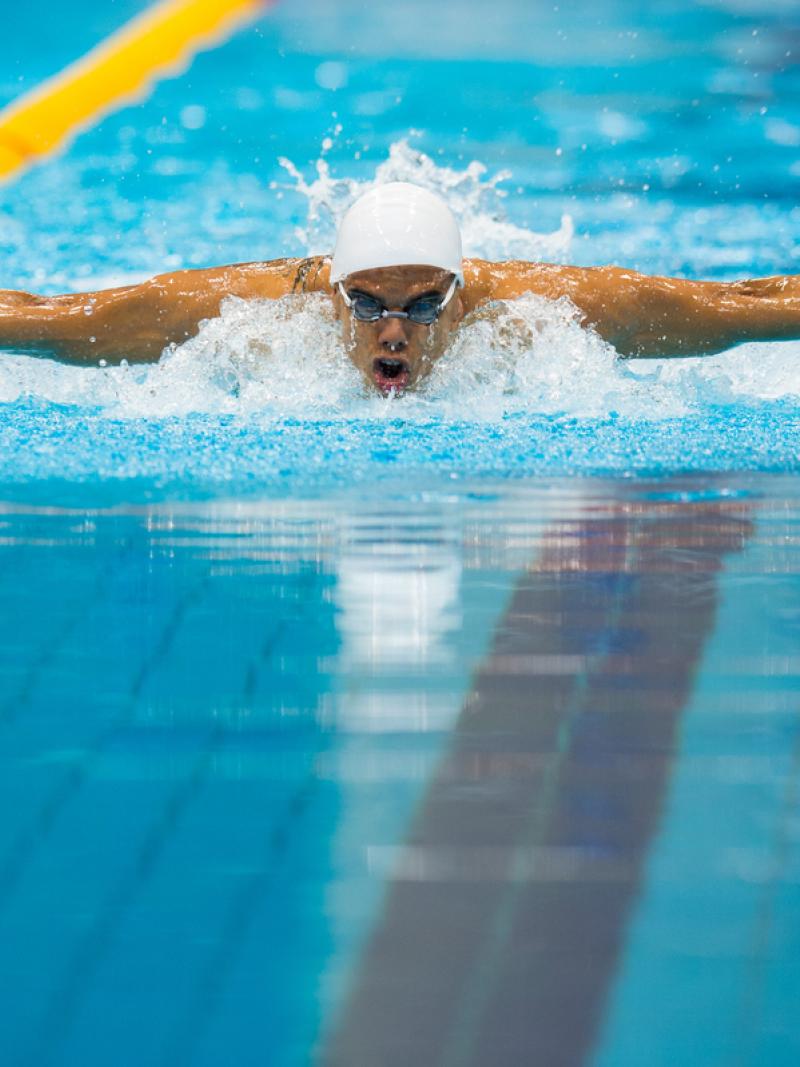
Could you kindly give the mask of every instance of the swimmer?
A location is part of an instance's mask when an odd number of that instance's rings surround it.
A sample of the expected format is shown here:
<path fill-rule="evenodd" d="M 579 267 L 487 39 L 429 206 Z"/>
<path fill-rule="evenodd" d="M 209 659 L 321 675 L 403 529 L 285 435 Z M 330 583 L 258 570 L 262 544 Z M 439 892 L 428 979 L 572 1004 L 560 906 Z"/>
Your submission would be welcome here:
<path fill-rule="evenodd" d="M 621 357 L 697 356 L 719 352 L 743 342 L 800 338 L 800 275 L 721 283 L 652 277 L 619 267 L 582 268 L 524 261 L 495 262 L 463 258 L 457 220 L 441 197 L 409 183 L 394 182 L 373 188 L 351 206 L 340 225 L 333 255 L 242 264 L 164 274 L 139 284 L 82 294 L 43 296 L 0 290 L 0 347 L 81 365 L 156 362 L 168 346 L 180 344 L 196 334 L 202 322 L 218 315 L 224 298 L 276 299 L 292 293 L 324 293 L 332 300 L 349 357 L 369 385 L 385 394 L 415 388 L 429 373 L 459 323 L 481 306 L 531 293 L 550 300 L 567 297 L 577 308 L 582 324 L 610 343 Z"/>

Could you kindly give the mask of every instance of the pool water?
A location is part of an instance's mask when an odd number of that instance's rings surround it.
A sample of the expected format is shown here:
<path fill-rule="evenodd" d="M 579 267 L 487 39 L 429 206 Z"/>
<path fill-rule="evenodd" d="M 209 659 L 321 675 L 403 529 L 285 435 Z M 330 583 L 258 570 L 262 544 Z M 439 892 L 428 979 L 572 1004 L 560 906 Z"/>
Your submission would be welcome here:
<path fill-rule="evenodd" d="M 0 791 L 1 1058 L 11 1064 L 519 1065 L 793 1065 L 800 1055 L 798 746 L 800 342 L 746 346 L 703 360 L 619 362 L 610 347 L 577 326 L 571 306 L 528 298 L 493 308 L 459 333 L 428 385 L 415 397 L 369 397 L 349 366 L 325 299 L 225 303 L 221 316 L 153 367 L 77 369 L 8 352 L 0 360 Z M 625 265 L 649 272 L 722 279 L 800 271 L 800 21 L 792 3 L 724 2 L 540 6 L 497 0 L 489 20 L 477 3 L 329 4 L 277 5 L 255 23 L 0 192 L 4 285 L 42 292 L 78 291 L 141 279 L 159 271 L 330 249 L 336 221 L 358 192 L 389 177 L 416 180 L 446 194 L 460 217 L 469 254 Z M 32 0 L 4 40 L 2 101 L 52 73 L 145 6 L 133 0 L 54 9 Z"/>

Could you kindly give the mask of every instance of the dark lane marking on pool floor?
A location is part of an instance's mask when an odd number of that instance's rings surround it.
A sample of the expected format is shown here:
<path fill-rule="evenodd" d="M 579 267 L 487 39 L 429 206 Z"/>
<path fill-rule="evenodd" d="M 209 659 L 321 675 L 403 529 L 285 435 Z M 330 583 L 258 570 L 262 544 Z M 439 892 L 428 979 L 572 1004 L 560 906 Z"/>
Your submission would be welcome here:
<path fill-rule="evenodd" d="M 520 580 L 488 658 L 461 713 L 450 751 L 440 765 L 404 846 L 388 862 L 390 878 L 384 910 L 368 946 L 341 1019 L 320 1056 L 326 1067 L 506 1065 L 541 1063 L 551 1067 L 577 1067 L 584 1062 L 596 1038 L 668 784 L 680 717 L 716 613 L 717 577 L 725 554 L 742 548 L 751 524 L 712 506 L 638 505 L 618 520 L 587 520 L 580 544 L 554 545 L 539 565 Z M 519 665 L 518 674 L 505 671 L 510 659 Z M 598 646 L 598 609 L 604 617 Z"/>
<path fill-rule="evenodd" d="M 95 765 L 109 744 L 134 717 L 138 708 L 140 695 L 149 676 L 166 657 L 187 613 L 205 595 L 210 577 L 204 573 L 195 583 L 173 606 L 164 623 L 158 639 L 150 653 L 143 658 L 134 676 L 128 692 L 119 702 L 118 708 L 86 747 L 85 754 L 68 768 L 48 793 L 32 819 L 17 835 L 0 862 L 0 910 L 4 907 L 37 850 L 42 848 L 60 815 L 89 779 Z"/>
<path fill-rule="evenodd" d="M 75 948 L 49 995 L 29 1060 L 32 1067 L 54 1061 L 68 1037 L 92 988 L 99 966 L 108 955 L 127 913 L 153 876 L 193 803 L 204 789 L 215 760 L 233 734 L 222 720 L 215 721 L 200 745 L 187 775 L 179 779 L 168 793 L 157 818 L 152 822 L 133 856 L 133 863 L 112 886 L 90 927 Z M 207 966 L 198 977 L 193 1009 L 188 1020 L 177 1014 L 163 1062 L 171 1064 L 188 1063 L 213 1020 L 220 998 L 255 913 L 263 903 L 266 890 L 275 879 L 276 864 L 282 860 L 290 837 L 289 828 L 304 811 L 317 785 L 313 773 L 300 780 L 266 837 L 262 866 L 235 894 L 226 910 L 222 933 Z M 253 675 L 273 657 L 278 642 L 290 626 L 306 625 L 313 600 L 294 605 L 293 613 L 273 624 L 264 640 L 258 662 L 245 665 L 242 692 L 243 699 L 253 700 Z"/>
<path fill-rule="evenodd" d="M 57 659 L 63 648 L 102 600 L 111 581 L 119 568 L 131 555 L 136 545 L 135 539 L 130 536 L 122 540 L 118 553 L 111 556 L 96 573 L 87 590 L 81 589 L 70 605 L 70 609 L 53 632 L 47 634 L 37 650 L 28 660 L 23 676 L 11 695 L 5 695 L 0 701 L 0 728 L 13 724 L 21 713 L 29 704 L 36 687 L 40 684 L 45 673 Z"/>

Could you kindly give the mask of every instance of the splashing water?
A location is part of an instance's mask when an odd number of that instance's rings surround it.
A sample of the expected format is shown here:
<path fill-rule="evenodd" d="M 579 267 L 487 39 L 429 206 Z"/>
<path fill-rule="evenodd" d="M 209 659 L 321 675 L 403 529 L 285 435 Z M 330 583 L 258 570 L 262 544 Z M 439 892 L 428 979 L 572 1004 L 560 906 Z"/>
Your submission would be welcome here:
<path fill-rule="evenodd" d="M 589 418 L 615 414 L 641 419 L 657 419 L 701 412 L 709 406 L 799 396 L 798 344 L 752 345 L 702 361 L 623 361 L 595 333 L 580 326 L 577 309 L 565 298 L 554 302 L 529 294 L 511 302 L 499 301 L 465 319 L 427 381 L 415 393 L 400 397 L 376 395 L 363 381 L 347 357 L 328 297 L 319 294 L 264 301 L 224 300 L 219 317 L 204 323 L 196 337 L 166 352 L 158 364 L 82 369 L 25 357 L 8 357 L 0 363 L 0 404 L 30 397 L 102 411 L 111 418 L 160 418 L 197 414 L 313 418 L 333 417 L 427 419 L 434 417 L 491 422 L 509 415 L 531 413 Z"/>
<path fill-rule="evenodd" d="M 311 415 L 338 410 L 364 391 L 339 339 L 330 301 L 322 294 L 308 297 L 289 296 L 277 301 L 247 301 L 232 297 L 223 300 L 220 316 L 204 323 L 197 336 L 180 346 L 171 346 L 157 364 L 75 370 L 60 364 L 21 357 L 9 359 L 0 365 L 0 401 L 8 402 L 27 396 L 97 409 L 114 418 L 163 418 L 197 413 L 245 416 L 255 411 L 272 410 L 277 414 Z"/>
<path fill-rule="evenodd" d="M 283 157 L 279 160 L 293 180 L 293 188 L 308 200 L 307 224 L 297 230 L 298 239 L 308 248 L 309 253 L 330 253 L 338 226 L 345 212 L 357 198 L 376 186 L 394 181 L 411 182 L 431 190 L 446 199 L 457 218 L 461 229 L 465 255 L 494 259 L 519 258 L 560 262 L 566 258 L 574 232 L 571 216 L 563 215 L 558 231 L 548 234 L 538 233 L 515 225 L 504 218 L 503 202 L 506 192 L 497 187 L 512 176 L 510 171 L 502 170 L 487 178 L 487 166 L 475 159 L 462 170 L 437 165 L 431 158 L 402 139 L 391 146 L 388 158 L 378 166 L 372 181 L 361 181 L 347 177 L 333 177 L 323 152 L 315 167 L 316 177 L 308 183 L 290 159 Z"/>
<path fill-rule="evenodd" d="M 750 345 L 704 360 L 624 361 L 592 331 L 581 328 L 576 308 L 566 299 L 553 302 L 530 294 L 511 302 L 499 301 L 467 317 L 429 378 L 413 395 L 382 397 L 368 389 L 348 359 L 327 295 L 292 296 L 276 301 L 224 300 L 218 317 L 203 324 L 196 337 L 167 351 L 157 365 L 86 369 L 10 354 L 0 362 L 0 399 L 7 429 L 0 441 L 0 471 L 7 479 L 153 477 L 161 482 L 240 479 L 311 476 L 372 477 L 400 461 L 453 475 L 482 468 L 498 472 L 609 470 L 719 465 L 796 466 L 800 357 L 800 343 Z M 444 194 L 460 218 L 468 252 L 485 256 L 566 259 L 573 229 L 567 216 L 556 234 L 537 234 L 504 220 L 501 183 L 508 174 L 489 176 L 483 164 L 474 161 L 461 171 L 440 166 L 401 140 L 369 182 L 333 177 L 323 156 L 310 183 L 287 160 L 284 164 L 307 203 L 306 246 L 329 251 L 338 220 L 355 197 L 379 181 L 410 179 Z"/>

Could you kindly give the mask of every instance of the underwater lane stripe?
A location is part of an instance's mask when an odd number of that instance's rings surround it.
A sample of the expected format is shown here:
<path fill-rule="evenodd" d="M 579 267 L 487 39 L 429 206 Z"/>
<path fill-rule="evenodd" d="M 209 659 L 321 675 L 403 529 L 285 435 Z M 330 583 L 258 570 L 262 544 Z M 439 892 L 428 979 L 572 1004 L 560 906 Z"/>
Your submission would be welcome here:
<path fill-rule="evenodd" d="M 448 1067 L 514 1067 L 529 1063 L 584 1067 L 596 1041 L 670 780 L 680 724 L 705 644 L 714 629 L 720 571 L 726 554 L 740 551 L 753 528 L 733 515 L 714 513 L 712 530 L 694 560 L 675 565 L 675 545 L 681 542 L 681 525 L 670 512 L 655 505 L 649 514 L 623 514 L 614 521 L 586 521 L 578 568 L 571 544 L 562 563 L 557 551 L 520 580 L 490 654 L 476 678 L 446 753 L 393 867 L 382 913 L 362 958 L 349 999 L 323 1050 L 323 1067 L 376 1064 L 398 1067 L 414 1062 Z M 524 652 L 534 659 L 575 660 L 574 672 L 532 670 L 511 679 L 503 664 Z M 632 642 L 629 669 L 619 670 L 619 648 Z M 709 517 L 701 506 L 685 517 L 690 521 Z"/>
<path fill-rule="evenodd" d="M 179 73 L 187 66 L 196 52 L 224 40 L 243 23 L 259 16 L 277 0 L 162 0 L 134 18 L 67 68 L 8 105 L 0 114 L 0 181 L 11 177 L 34 162 L 58 150 L 66 141 L 117 107 L 125 105 L 142 96 L 157 78 Z"/>

